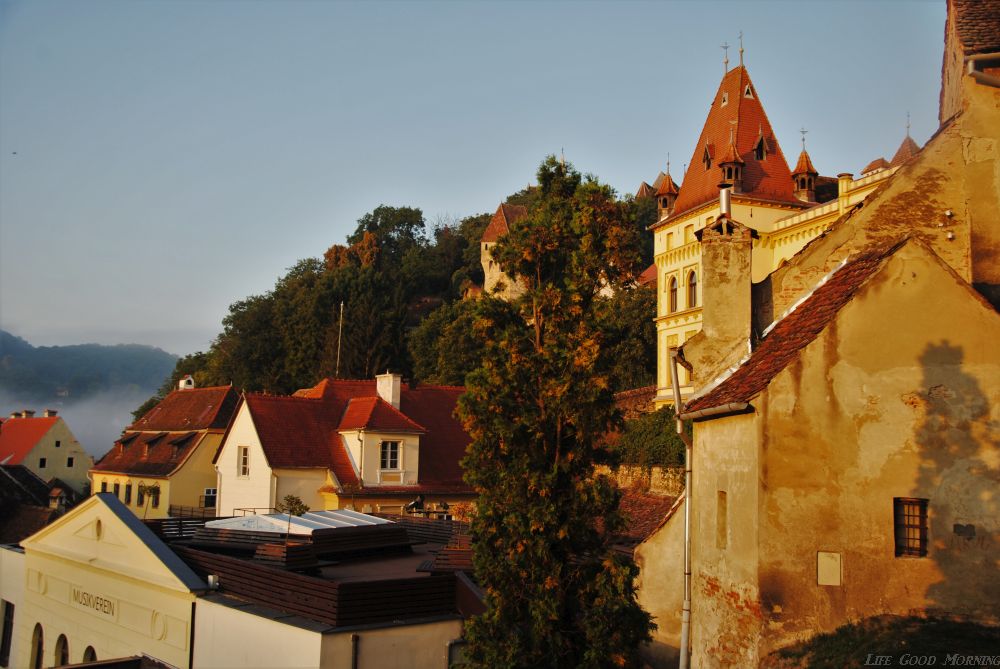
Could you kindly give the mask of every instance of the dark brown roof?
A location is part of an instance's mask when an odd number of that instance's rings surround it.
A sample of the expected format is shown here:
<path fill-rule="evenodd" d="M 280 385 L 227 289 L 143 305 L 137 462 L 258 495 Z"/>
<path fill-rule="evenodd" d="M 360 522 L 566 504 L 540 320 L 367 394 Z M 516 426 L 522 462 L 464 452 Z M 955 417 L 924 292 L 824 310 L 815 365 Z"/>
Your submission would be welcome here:
<path fill-rule="evenodd" d="M 951 0 L 954 10 L 955 28 L 965 54 L 968 55 L 1000 51 L 1000 0 Z"/>
<path fill-rule="evenodd" d="M 25 466 L 21 465 L 5 465 L 0 467 L 0 503 L 13 503 L 18 502 L 43 506 L 47 503 L 50 487 L 46 482 Z"/>
<path fill-rule="evenodd" d="M 897 167 L 901 165 L 917 154 L 921 149 L 908 134 L 907 134 L 894 156 L 890 164 L 891 167 Z"/>
<path fill-rule="evenodd" d="M 620 510 L 626 521 L 626 528 L 622 537 L 637 544 L 647 540 L 663 523 L 667 518 L 678 497 L 654 495 L 633 490 L 628 490 L 623 493 L 620 505 Z"/>
<path fill-rule="evenodd" d="M 221 386 L 172 391 L 158 404 L 127 429 L 133 431 L 168 431 L 214 429 L 225 429 L 235 410 L 239 399 L 238 393 L 230 386 Z"/>
<path fill-rule="evenodd" d="M 722 161 L 713 159 L 710 169 L 706 169 L 701 158 L 706 150 L 713 157 L 726 151 L 731 142 L 732 133 L 736 156 L 745 163 L 743 170 L 743 194 L 771 201 L 799 205 L 803 205 L 794 195 L 791 174 L 758 96 L 745 67 L 739 66 L 726 73 L 712 102 L 711 108 L 684 177 L 675 207 L 674 217 L 718 198 L 718 185 L 721 179 L 718 164 Z M 753 149 L 762 138 L 767 147 L 764 160 L 757 161 Z M 726 106 L 722 104 L 724 95 L 728 100 Z"/>
<path fill-rule="evenodd" d="M 735 403 L 747 403 L 758 394 L 797 356 L 798 352 L 814 340 L 835 317 L 841 308 L 850 301 L 856 292 L 902 244 L 897 244 L 867 250 L 853 257 L 818 286 L 811 295 L 774 325 L 747 360 L 731 375 L 707 393 L 694 399 L 685 406 L 684 413 L 691 413 Z"/>
<path fill-rule="evenodd" d="M 666 173 L 661 172 L 654 182 L 654 187 L 657 196 L 668 195 L 677 195 L 679 191 L 678 187 L 668 172 Z"/>
<path fill-rule="evenodd" d="M 60 511 L 46 507 L 23 504 L 18 504 L 11 508 L 7 509 L 5 514 L 0 515 L 0 544 L 15 544 L 25 539 L 40 530 L 61 515 Z"/>
<path fill-rule="evenodd" d="M 143 432 L 129 431 L 124 433 L 115 444 L 93 467 L 92 471 L 128 474 L 140 476 L 166 477 L 176 470 L 193 453 L 206 435 L 206 431 L 186 431 L 168 432 L 159 431 Z"/>
<path fill-rule="evenodd" d="M 492 218 L 490 223 L 484 231 L 482 238 L 482 242 L 495 242 L 502 236 L 509 232 L 509 226 L 527 215 L 528 211 L 526 207 L 522 205 L 517 205 L 501 204 Z"/>
<path fill-rule="evenodd" d="M 647 183 L 643 181 L 638 189 L 636 193 L 636 199 L 653 196 L 655 193 L 655 189 Z"/>

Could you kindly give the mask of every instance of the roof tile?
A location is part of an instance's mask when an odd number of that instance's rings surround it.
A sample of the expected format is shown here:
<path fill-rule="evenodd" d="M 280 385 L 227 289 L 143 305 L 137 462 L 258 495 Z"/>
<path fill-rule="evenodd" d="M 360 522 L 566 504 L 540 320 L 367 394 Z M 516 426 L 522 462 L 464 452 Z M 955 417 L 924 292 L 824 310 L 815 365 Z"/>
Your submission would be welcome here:
<path fill-rule="evenodd" d="M 528 214 L 527 208 L 522 205 L 501 204 L 498 208 L 484 232 L 482 238 L 481 242 L 495 242 L 502 236 L 509 232 L 509 226 L 515 223 Z"/>
<path fill-rule="evenodd" d="M 213 429 L 225 429 L 234 412 L 240 396 L 231 385 L 171 391 L 164 399 L 128 428 L 133 431 L 171 431 Z"/>
<path fill-rule="evenodd" d="M 61 418 L 57 417 L 35 417 L 25 418 L 7 418 L 0 427 L 0 464 L 14 465 L 21 464 L 26 456 L 30 453 L 42 438 L 55 424 Z"/>

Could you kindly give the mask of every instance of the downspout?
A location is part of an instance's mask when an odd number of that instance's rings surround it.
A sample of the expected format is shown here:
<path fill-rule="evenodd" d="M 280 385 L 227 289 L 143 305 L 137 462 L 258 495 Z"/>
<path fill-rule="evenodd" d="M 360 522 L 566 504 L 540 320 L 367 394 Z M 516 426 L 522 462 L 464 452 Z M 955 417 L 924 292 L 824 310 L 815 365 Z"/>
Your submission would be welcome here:
<path fill-rule="evenodd" d="M 965 57 L 966 65 L 968 74 L 979 83 L 994 87 L 1000 87 L 1000 77 L 988 74 L 981 70 L 981 63 L 1000 60 L 1000 53 L 984 53 Z"/>
<path fill-rule="evenodd" d="M 691 616 L 691 537 L 692 459 L 692 440 L 685 434 L 682 418 L 682 405 L 678 369 L 677 349 L 673 348 L 669 350 L 670 360 L 670 370 L 674 396 L 674 408 L 676 419 L 676 430 L 685 446 L 684 535 L 684 590 L 682 611 L 680 660 L 679 669 L 688 669 L 689 665 L 690 630 Z"/>

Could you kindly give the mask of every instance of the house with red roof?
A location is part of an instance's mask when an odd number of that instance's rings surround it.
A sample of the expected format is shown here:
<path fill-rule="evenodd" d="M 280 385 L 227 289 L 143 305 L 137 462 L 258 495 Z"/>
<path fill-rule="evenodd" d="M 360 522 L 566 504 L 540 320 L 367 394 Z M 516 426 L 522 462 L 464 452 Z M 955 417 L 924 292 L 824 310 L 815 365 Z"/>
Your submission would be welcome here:
<path fill-rule="evenodd" d="M 134 423 L 126 428 L 110 450 L 101 457 L 90 471 L 94 492 L 110 492 L 140 518 L 160 518 L 168 516 L 214 516 L 216 504 L 216 476 L 213 461 L 225 431 L 237 407 L 240 395 L 230 386 L 195 388 L 189 378 L 180 382 L 180 386 Z"/>
<path fill-rule="evenodd" d="M 404 384 L 399 374 L 386 373 L 370 381 L 324 379 L 316 387 L 300 390 L 292 396 L 244 394 L 215 460 L 218 482 L 220 515 L 236 515 L 275 509 L 288 494 L 298 497 L 313 510 L 352 509 L 363 511 L 398 512 L 419 497 L 423 512 L 445 511 L 449 505 L 473 499 L 472 489 L 464 482 L 460 463 L 470 439 L 454 414 L 462 387 L 423 385 L 415 387 Z"/>
<path fill-rule="evenodd" d="M 10 417 L 0 421 L 0 465 L 22 465 L 46 482 L 57 478 L 70 487 L 78 494 L 85 494 L 89 491 L 88 471 L 93 463 L 93 458 L 85 451 L 64 420 L 52 409 L 46 409 L 42 416 L 35 416 L 36 411 L 26 410 L 12 413 Z"/>

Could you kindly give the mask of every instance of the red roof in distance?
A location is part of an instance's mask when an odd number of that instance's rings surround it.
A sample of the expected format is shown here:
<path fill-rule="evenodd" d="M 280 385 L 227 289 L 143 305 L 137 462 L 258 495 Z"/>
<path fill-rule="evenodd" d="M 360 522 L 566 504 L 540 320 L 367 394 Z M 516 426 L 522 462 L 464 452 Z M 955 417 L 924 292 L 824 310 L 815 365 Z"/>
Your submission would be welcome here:
<path fill-rule="evenodd" d="M 54 425 L 60 417 L 37 417 L 23 418 L 6 418 L 0 426 L 0 464 L 13 465 L 21 464 L 23 460 L 33 449 L 42 438 Z"/>
<path fill-rule="evenodd" d="M 735 157 L 744 162 L 741 195 L 802 206 L 802 202 L 794 196 L 791 174 L 758 96 L 745 67 L 739 66 L 726 73 L 712 102 L 711 108 L 685 174 L 675 206 L 673 217 L 718 198 L 718 187 L 721 177 L 718 166 L 722 159 L 717 156 L 726 154 L 732 142 Z M 762 138 L 765 144 L 765 157 L 761 160 L 756 159 L 754 149 Z M 702 158 L 706 151 L 713 157 L 710 167 L 706 169 Z"/>
<path fill-rule="evenodd" d="M 796 165 L 792 173 L 793 174 L 809 174 L 818 175 L 818 172 L 813 165 L 807 151 L 803 149 L 800 154 Z"/>
<path fill-rule="evenodd" d="M 907 134 L 891 161 L 890 164 L 891 167 L 898 167 L 920 152 L 920 148 L 912 138 Z"/>
<path fill-rule="evenodd" d="M 501 236 L 506 235 L 509 231 L 509 226 L 528 215 L 527 207 L 520 205 L 501 204 L 498 208 L 484 232 L 482 238 L 482 242 L 496 242 Z"/>

